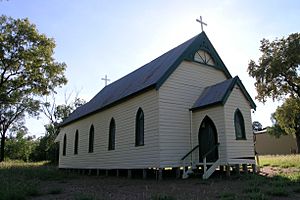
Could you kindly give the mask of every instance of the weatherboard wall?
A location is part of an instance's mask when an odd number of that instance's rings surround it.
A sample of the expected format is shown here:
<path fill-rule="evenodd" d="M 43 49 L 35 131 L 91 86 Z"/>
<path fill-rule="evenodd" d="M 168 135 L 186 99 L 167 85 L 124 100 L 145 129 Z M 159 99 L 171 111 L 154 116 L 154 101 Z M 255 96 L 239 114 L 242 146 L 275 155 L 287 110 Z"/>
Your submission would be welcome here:
<path fill-rule="evenodd" d="M 155 90 L 150 90 L 115 106 L 87 117 L 63 127 L 58 138 L 60 138 L 60 153 L 59 168 L 93 168 L 112 169 L 116 168 L 123 169 L 137 168 L 158 167 L 159 154 L 158 129 L 158 92 Z M 145 125 L 144 123 L 145 131 L 144 146 L 135 146 L 135 124 L 136 114 L 139 107 L 143 108 Z M 112 117 L 114 118 L 116 127 L 115 150 L 108 150 L 109 125 Z M 89 129 L 93 123 L 95 131 L 94 148 L 94 153 L 88 153 L 88 147 Z M 79 133 L 78 154 L 74 156 L 74 149 L 75 133 L 78 128 Z M 67 135 L 67 147 L 66 156 L 62 156 L 63 140 L 64 133 Z"/>
<path fill-rule="evenodd" d="M 243 94 L 237 84 L 233 89 L 225 104 L 224 108 L 225 112 L 225 121 L 227 152 L 227 158 L 230 159 L 245 158 L 250 157 L 254 157 L 254 149 L 253 136 L 251 114 L 251 108 L 249 103 Z M 243 116 L 245 125 L 246 140 L 236 140 L 234 121 L 234 116 L 236 109 L 240 110 Z"/>
<path fill-rule="evenodd" d="M 180 159 L 191 149 L 190 140 L 190 109 L 203 91 L 205 87 L 215 84 L 227 79 L 223 72 L 212 67 L 201 64 L 195 62 L 183 61 L 175 71 L 169 77 L 159 90 L 159 125 L 160 157 L 160 167 L 175 167 L 180 165 Z M 197 146 L 197 140 L 194 140 L 193 146 Z M 201 121 L 193 122 L 200 125 Z"/>
<path fill-rule="evenodd" d="M 221 105 L 217 106 L 216 106 L 203 109 L 197 110 L 193 112 L 193 136 L 192 134 L 194 146 L 198 145 L 198 141 L 199 131 L 201 124 L 204 118 L 207 116 L 213 121 L 217 131 L 217 135 L 218 135 L 217 139 L 220 144 L 218 148 L 218 153 L 220 161 L 224 163 L 226 160 L 226 139 L 225 128 L 224 111 L 224 107 Z M 199 162 L 199 149 L 196 149 L 198 150 L 194 152 L 193 157 L 193 161 L 195 162 Z"/>

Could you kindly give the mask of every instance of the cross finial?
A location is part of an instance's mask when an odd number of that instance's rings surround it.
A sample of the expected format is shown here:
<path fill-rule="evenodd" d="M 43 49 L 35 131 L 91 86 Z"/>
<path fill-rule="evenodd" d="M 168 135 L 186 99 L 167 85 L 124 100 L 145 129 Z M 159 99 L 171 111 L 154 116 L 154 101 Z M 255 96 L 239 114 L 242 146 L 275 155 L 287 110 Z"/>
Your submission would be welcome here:
<path fill-rule="evenodd" d="M 201 29 L 203 32 L 203 25 L 207 26 L 207 24 L 202 21 L 202 16 L 200 16 L 200 19 L 197 19 L 195 20 L 201 24 Z"/>
<path fill-rule="evenodd" d="M 107 82 L 111 80 L 107 78 L 107 75 L 105 75 L 105 78 L 102 78 L 100 79 L 105 81 L 105 86 L 107 86 Z"/>

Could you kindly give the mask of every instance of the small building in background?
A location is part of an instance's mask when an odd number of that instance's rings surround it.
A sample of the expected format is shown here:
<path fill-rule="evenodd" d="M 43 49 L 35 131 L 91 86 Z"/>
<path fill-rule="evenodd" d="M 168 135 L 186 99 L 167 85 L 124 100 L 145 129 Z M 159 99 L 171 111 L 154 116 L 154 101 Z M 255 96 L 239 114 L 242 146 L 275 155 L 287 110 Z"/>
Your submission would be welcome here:
<path fill-rule="evenodd" d="M 282 135 L 282 136 L 278 138 L 267 133 L 266 129 L 260 131 L 254 132 L 254 135 L 255 149 L 259 156 L 260 155 L 281 155 L 292 154 L 296 153 L 296 149 L 297 147 L 295 138 L 291 135 Z"/>

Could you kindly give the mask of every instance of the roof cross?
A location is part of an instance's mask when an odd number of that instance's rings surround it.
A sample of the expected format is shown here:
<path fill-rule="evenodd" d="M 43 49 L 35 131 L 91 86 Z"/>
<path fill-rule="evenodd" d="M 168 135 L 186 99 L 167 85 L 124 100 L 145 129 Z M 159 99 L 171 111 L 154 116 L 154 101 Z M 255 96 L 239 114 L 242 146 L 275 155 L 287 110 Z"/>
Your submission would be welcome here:
<path fill-rule="evenodd" d="M 102 78 L 100 79 L 105 81 L 105 86 L 107 86 L 107 82 L 109 82 L 111 80 L 107 78 L 107 75 L 105 75 L 105 78 Z"/>
<path fill-rule="evenodd" d="M 203 32 L 203 25 L 207 26 L 207 24 L 206 23 L 202 21 L 202 16 L 200 16 L 200 19 L 197 19 L 195 20 L 201 24 L 201 29 Z"/>

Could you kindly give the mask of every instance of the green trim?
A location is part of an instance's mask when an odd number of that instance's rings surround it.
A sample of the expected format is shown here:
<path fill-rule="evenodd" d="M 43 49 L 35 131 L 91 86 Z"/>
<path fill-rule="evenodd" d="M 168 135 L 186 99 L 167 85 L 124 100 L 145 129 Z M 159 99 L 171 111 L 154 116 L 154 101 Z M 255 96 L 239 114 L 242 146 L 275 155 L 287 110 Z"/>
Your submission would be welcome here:
<path fill-rule="evenodd" d="M 255 110 L 256 110 L 256 106 L 257 107 L 255 103 L 247 91 L 239 78 L 238 79 L 237 83 L 238 85 L 241 89 L 246 98 L 249 102 L 251 107 Z"/>
<path fill-rule="evenodd" d="M 223 71 L 225 75 L 228 79 L 232 78 L 228 70 L 210 41 L 204 31 L 193 38 L 190 44 L 186 48 L 183 52 L 175 61 L 161 77 L 157 82 L 144 88 L 141 90 L 131 94 L 107 105 L 101 108 L 72 120 L 66 123 L 63 122 L 59 127 L 64 127 L 75 122 L 88 117 L 96 113 L 100 112 L 132 98 L 138 95 L 150 90 L 154 88 L 158 90 L 170 76 L 184 60 L 195 62 L 194 57 L 195 53 L 199 50 L 204 50 L 208 52 L 211 56 L 215 62 L 215 66 L 207 65 L 208 66 Z M 256 108 L 255 104 L 248 93 L 245 89 L 243 85 L 241 84 L 242 89 L 244 94 L 250 103 L 252 108 Z M 227 99 L 223 100 L 226 102 Z"/>
<path fill-rule="evenodd" d="M 223 102 L 221 101 L 217 101 L 219 102 L 216 102 L 202 106 L 189 109 L 189 110 L 194 112 L 195 111 L 202 109 L 210 108 L 211 107 L 215 107 L 221 105 L 223 105 Z"/>
<path fill-rule="evenodd" d="M 228 88 L 224 96 L 223 96 L 221 101 L 216 102 L 202 106 L 189 109 L 191 110 L 189 111 L 193 111 L 206 108 L 209 107 L 219 105 L 219 104 L 224 105 L 227 101 L 235 85 L 237 84 L 240 88 L 243 94 L 250 104 L 251 108 L 255 110 L 256 110 L 256 105 L 247 91 L 241 81 L 237 75 L 236 77 L 234 77 L 232 82 Z"/>
<path fill-rule="evenodd" d="M 250 104 L 251 108 L 255 110 L 256 110 L 256 105 L 247 91 L 241 81 L 237 75 L 234 79 L 233 84 L 230 85 L 230 91 L 228 90 L 223 100 L 224 102 L 224 104 L 227 100 L 230 94 L 230 93 L 233 89 L 236 84 L 239 86 L 243 94 Z"/>
<path fill-rule="evenodd" d="M 168 70 L 160 79 L 156 84 L 156 90 L 158 90 L 168 78 L 177 68 L 180 64 L 181 62 L 185 60 L 194 62 L 194 57 L 195 53 L 199 50 L 204 50 L 208 52 L 211 56 L 215 62 L 215 66 L 210 66 L 222 71 L 223 71 L 226 76 L 228 79 L 232 78 L 232 77 L 225 65 L 210 41 L 204 31 L 197 35 L 191 43 L 185 50 L 178 58 Z"/>
<path fill-rule="evenodd" d="M 79 133 L 78 129 L 76 129 L 74 143 L 74 155 L 78 155 L 78 151 L 79 137 Z"/>
<path fill-rule="evenodd" d="M 94 147 L 95 133 L 95 129 L 93 125 L 94 124 L 91 124 L 89 132 L 89 140 L 88 140 L 89 142 L 88 153 L 93 153 L 94 151 Z"/>
<path fill-rule="evenodd" d="M 88 117 L 92 115 L 103 111 L 112 107 L 128 100 L 146 92 L 151 90 L 155 88 L 155 85 L 153 84 L 145 88 L 144 89 L 137 92 L 131 94 L 110 104 L 99 109 L 89 113 L 85 115 L 68 122 L 61 125 L 58 126 L 60 127 L 64 127 L 75 122 L 83 119 Z"/>
<path fill-rule="evenodd" d="M 115 150 L 115 140 L 116 136 L 115 138 L 116 132 L 116 124 L 114 118 L 112 117 L 110 121 L 109 128 L 109 134 L 108 149 L 109 151 L 114 150 Z"/>
<path fill-rule="evenodd" d="M 139 107 L 136 115 L 135 124 L 135 146 L 143 146 L 144 144 L 144 139 L 145 125 L 145 121 L 143 109 L 140 107 Z"/>
<path fill-rule="evenodd" d="M 63 151 L 62 155 L 65 156 L 66 156 L 67 140 L 67 136 L 65 132 L 63 139 Z"/>
<path fill-rule="evenodd" d="M 234 113 L 234 122 L 235 132 L 236 140 L 247 140 L 246 136 L 245 123 L 243 115 L 239 108 L 237 108 Z M 241 128 L 241 135 L 242 133 L 241 137 L 238 137 L 237 132 L 237 128 L 236 126 L 238 118 L 241 119 L 238 121 L 242 124 L 240 124 Z"/>

